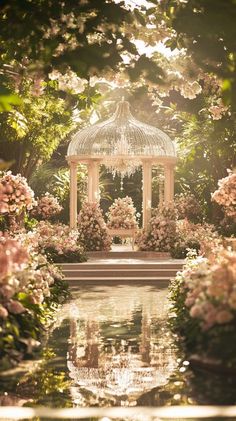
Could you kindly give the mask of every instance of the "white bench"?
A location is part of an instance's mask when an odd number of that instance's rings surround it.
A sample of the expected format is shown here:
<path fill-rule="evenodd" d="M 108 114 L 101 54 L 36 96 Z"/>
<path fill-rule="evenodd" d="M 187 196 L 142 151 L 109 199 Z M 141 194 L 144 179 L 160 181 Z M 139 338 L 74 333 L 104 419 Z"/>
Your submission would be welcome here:
<path fill-rule="evenodd" d="M 108 229 L 109 235 L 112 237 L 129 238 L 133 239 L 132 240 L 132 250 L 134 250 L 135 240 L 136 235 L 138 230 L 136 229 L 138 228 L 128 229 L 124 229 L 121 228 L 117 229 Z"/>

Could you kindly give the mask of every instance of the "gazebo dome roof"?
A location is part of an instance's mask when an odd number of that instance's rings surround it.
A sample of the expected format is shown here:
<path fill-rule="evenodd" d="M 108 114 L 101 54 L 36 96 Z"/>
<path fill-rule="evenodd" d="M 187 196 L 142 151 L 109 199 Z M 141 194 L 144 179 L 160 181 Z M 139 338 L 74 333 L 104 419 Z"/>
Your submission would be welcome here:
<path fill-rule="evenodd" d="M 68 148 L 67 156 L 111 157 L 115 157 L 120 156 L 129 158 L 134 157 L 176 157 L 176 151 L 175 146 L 169 136 L 159 129 L 155 127 L 139 121 L 133 117 L 130 111 L 129 103 L 125 101 L 118 102 L 116 111 L 111 118 L 81 130 L 74 134 Z"/>

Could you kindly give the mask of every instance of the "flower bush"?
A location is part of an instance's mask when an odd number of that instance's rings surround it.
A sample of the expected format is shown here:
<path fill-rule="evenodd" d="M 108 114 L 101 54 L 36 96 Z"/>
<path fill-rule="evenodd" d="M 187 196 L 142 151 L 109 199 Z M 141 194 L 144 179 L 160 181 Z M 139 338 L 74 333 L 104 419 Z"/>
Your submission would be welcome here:
<path fill-rule="evenodd" d="M 85 202 L 83 205 L 78 217 L 78 232 L 79 230 L 78 240 L 84 247 L 86 251 L 109 251 L 111 247 L 111 238 L 109 235 L 108 230 L 103 217 L 102 211 L 99 206 L 98 202 L 91 203 Z"/>
<path fill-rule="evenodd" d="M 47 192 L 44 196 L 37 200 L 37 206 L 32 210 L 31 215 L 39 219 L 45 220 L 46 219 L 51 219 L 51 218 L 56 216 L 57 215 L 61 212 L 63 208 L 62 207 L 59 203 L 57 198 L 51 194 Z"/>
<path fill-rule="evenodd" d="M 161 204 L 158 208 L 153 210 L 153 214 L 151 218 L 147 229 L 142 230 L 140 234 L 138 235 L 136 240 L 138 246 L 140 250 L 147 251 L 151 250 L 161 252 L 169 252 L 174 245 L 176 237 L 176 212 L 174 207 L 170 207 L 162 205 Z"/>
<path fill-rule="evenodd" d="M 205 223 L 201 224 L 196 224 L 192 223 L 185 219 L 177 222 L 176 236 L 174 246 L 171 250 L 171 256 L 175 258 L 186 258 L 189 249 L 193 249 L 203 255 L 207 255 L 211 252 L 212 248 L 218 247 L 222 242 L 221 238 L 216 231 L 213 225 Z"/>
<path fill-rule="evenodd" d="M 130 197 L 126 196 L 125 198 L 121 198 L 115 199 L 114 203 L 110 207 L 107 215 L 108 217 L 107 227 L 110 229 L 137 229 L 138 225 L 136 217 L 136 210 Z"/>
<path fill-rule="evenodd" d="M 5 368 L 19 361 L 27 353 L 31 352 L 33 347 L 38 344 L 40 339 L 47 316 L 57 305 L 67 294 L 65 285 L 62 279 L 62 275 L 58 268 L 48 262 L 45 256 L 40 255 L 34 251 L 34 247 L 28 249 L 22 236 L 23 244 L 18 240 L 14 239 L 2 234 L 0 237 L 0 343 L 0 354 L 1 368 Z"/>
<path fill-rule="evenodd" d="M 220 205 L 224 207 L 225 215 L 232 218 L 236 221 L 236 171 L 232 172 L 233 171 L 228 170 L 229 175 L 226 177 L 218 181 L 218 185 L 219 187 L 212 195 L 212 200 L 216 202 Z"/>
<path fill-rule="evenodd" d="M 55 263 L 65 263 L 82 262 L 87 260 L 85 255 L 83 246 L 79 242 L 78 238 L 79 234 L 77 230 L 70 230 L 69 226 L 61 224 L 51 224 L 50 222 L 40 221 L 35 231 L 37 235 L 37 239 L 40 251 L 45 254 Z"/>
<path fill-rule="evenodd" d="M 187 263 L 182 272 L 178 273 L 176 279 L 172 282 L 171 289 L 171 298 L 173 303 L 172 324 L 174 330 L 182 335 L 186 347 L 189 352 L 197 353 L 205 357 L 217 359 L 229 366 L 236 366 L 236 253 L 225 250 L 215 254 L 214 258 L 209 259 L 198 256 L 192 256 L 188 259 Z"/>
<path fill-rule="evenodd" d="M 180 194 L 175 196 L 175 207 L 177 211 L 178 219 L 183 219 L 187 218 L 189 221 L 194 222 L 198 222 L 201 220 L 202 216 L 202 210 L 200 205 L 198 201 L 194 195 L 190 193 L 182 193 Z"/>
<path fill-rule="evenodd" d="M 15 175 L 12 174 L 11 171 L 9 171 L 0 175 L 0 212 L 2 214 L 12 214 L 17 215 L 21 214 L 25 210 L 29 211 L 36 205 L 36 201 L 34 199 L 34 192 L 29 186 L 26 179 L 19 174 Z"/>

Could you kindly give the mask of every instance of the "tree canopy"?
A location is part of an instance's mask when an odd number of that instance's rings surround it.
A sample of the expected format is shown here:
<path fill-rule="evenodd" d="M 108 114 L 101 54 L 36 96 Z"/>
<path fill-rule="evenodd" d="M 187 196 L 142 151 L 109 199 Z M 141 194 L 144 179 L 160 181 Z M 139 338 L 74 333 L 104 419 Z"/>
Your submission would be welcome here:
<path fill-rule="evenodd" d="M 154 0 L 150 1 L 88 0 L 3 0 L 0 4 L 0 112 L 0 135 L 1 159 L 11 162 L 13 172 L 20 172 L 28 177 L 42 164 L 48 164 L 51 169 L 56 164 L 56 172 L 62 167 L 68 141 L 73 131 L 99 118 L 108 117 L 114 109 L 114 102 L 124 96 L 130 101 L 139 119 L 159 127 L 176 140 L 179 152 L 179 161 L 176 186 L 178 192 L 192 190 L 203 205 L 208 216 L 212 214 L 210 194 L 216 188 L 218 179 L 227 174 L 227 167 L 231 168 L 236 164 L 235 117 L 236 98 L 235 37 L 236 0 Z M 126 189 L 137 191 L 134 186 L 141 176 L 137 174 Z M 112 196 L 114 192 L 105 190 L 104 194 Z M 137 196 L 140 203 L 140 188 Z M 118 190 L 120 181 L 116 180 Z"/>
<path fill-rule="evenodd" d="M 172 40 L 167 41 L 172 48 L 186 48 L 193 58 L 196 64 L 206 72 L 214 73 L 222 82 L 222 87 L 224 99 L 227 104 L 231 104 L 236 108 L 236 28 L 235 24 L 236 18 L 236 4 L 235 0 L 188 0 L 184 1 L 178 0 L 167 0 L 163 6 L 170 20 L 170 24 L 176 33 Z"/>

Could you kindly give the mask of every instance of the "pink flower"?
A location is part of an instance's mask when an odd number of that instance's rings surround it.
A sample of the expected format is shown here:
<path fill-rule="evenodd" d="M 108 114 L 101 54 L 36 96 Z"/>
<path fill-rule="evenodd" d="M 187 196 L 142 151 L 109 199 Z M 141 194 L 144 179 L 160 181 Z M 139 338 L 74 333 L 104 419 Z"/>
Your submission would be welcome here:
<path fill-rule="evenodd" d="M 13 289 L 10 285 L 4 284 L 6 285 L 2 285 L 0 289 L 0 293 L 2 294 L 4 298 L 9 299 L 13 296 L 15 292 L 14 287 Z"/>
<path fill-rule="evenodd" d="M 224 324 L 230 322 L 233 318 L 232 312 L 231 314 L 230 312 L 226 310 L 223 310 L 219 312 L 216 316 L 216 320 L 218 324 Z"/>
<path fill-rule="evenodd" d="M 8 317 L 8 313 L 7 309 L 0 304 L 0 318 L 5 319 Z"/>
<path fill-rule="evenodd" d="M 14 314 L 20 314 L 26 311 L 26 310 L 23 305 L 19 302 L 14 300 L 11 300 L 7 305 L 8 311 Z"/>
<path fill-rule="evenodd" d="M 202 308 L 200 305 L 195 304 L 191 309 L 190 312 L 191 317 L 196 318 L 198 318 L 202 316 L 203 309 Z"/>

